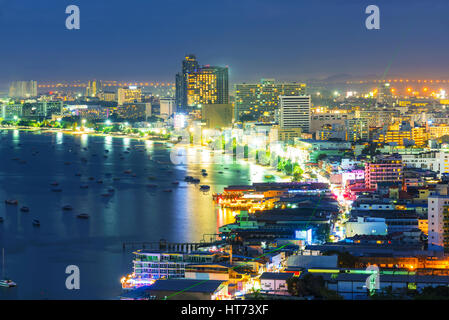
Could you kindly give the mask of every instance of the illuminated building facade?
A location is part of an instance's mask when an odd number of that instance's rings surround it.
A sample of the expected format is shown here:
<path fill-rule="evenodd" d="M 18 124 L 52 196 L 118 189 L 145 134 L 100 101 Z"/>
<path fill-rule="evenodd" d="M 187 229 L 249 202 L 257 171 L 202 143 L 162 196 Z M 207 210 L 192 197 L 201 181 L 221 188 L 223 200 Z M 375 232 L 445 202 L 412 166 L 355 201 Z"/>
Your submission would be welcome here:
<path fill-rule="evenodd" d="M 284 129 L 301 128 L 303 132 L 310 132 L 310 126 L 311 116 L 310 112 L 311 104 L 311 96 L 279 96 L 280 104 L 279 112 L 280 116 L 280 129 Z"/>
<path fill-rule="evenodd" d="M 275 112 L 279 105 L 279 96 L 298 96 L 306 94 L 306 85 L 303 83 L 276 83 L 274 79 L 261 79 L 260 83 L 250 84 L 243 83 L 235 85 L 235 119 L 239 120 L 242 115 L 252 115 L 257 120 L 258 118 L 266 113 L 271 114 Z"/>
<path fill-rule="evenodd" d="M 180 109 L 188 105 L 187 100 L 187 87 L 188 75 L 193 72 L 197 71 L 199 69 L 199 65 L 196 59 L 195 55 L 190 55 L 186 56 L 182 63 L 182 71 L 176 75 L 176 106 Z"/>
<path fill-rule="evenodd" d="M 187 74 L 187 106 L 200 106 L 206 104 L 229 104 L 228 79 L 228 68 L 226 67 L 203 66 L 197 70 Z"/>
<path fill-rule="evenodd" d="M 129 87 L 127 88 L 119 88 L 117 91 L 117 98 L 118 104 L 119 106 L 124 104 L 125 103 L 141 102 L 141 89 L 136 87 Z"/>
<path fill-rule="evenodd" d="M 377 184 L 383 182 L 395 182 L 399 184 L 402 183 L 403 169 L 402 159 L 392 156 L 388 157 L 384 157 L 379 157 L 372 162 L 365 163 L 365 184 L 367 188 L 372 189 L 377 189 Z"/>

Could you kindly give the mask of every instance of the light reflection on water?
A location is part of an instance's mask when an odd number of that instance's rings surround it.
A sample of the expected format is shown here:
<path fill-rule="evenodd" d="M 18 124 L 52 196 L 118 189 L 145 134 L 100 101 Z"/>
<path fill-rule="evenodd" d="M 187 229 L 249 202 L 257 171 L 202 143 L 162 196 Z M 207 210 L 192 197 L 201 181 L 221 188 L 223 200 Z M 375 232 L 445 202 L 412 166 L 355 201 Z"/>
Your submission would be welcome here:
<path fill-rule="evenodd" d="M 220 225 L 233 222 L 232 212 L 217 207 L 212 201 L 211 194 L 222 191 L 225 186 L 232 184 L 245 184 L 263 180 L 264 169 L 246 162 L 236 163 L 229 157 L 224 157 L 224 163 L 210 162 L 207 149 L 198 153 L 199 160 L 185 165 L 174 165 L 170 163 L 169 149 L 153 142 L 119 138 L 82 135 L 37 134 L 15 130 L 1 132 L 0 139 L 0 199 L 18 199 L 19 206 L 0 205 L 0 215 L 6 219 L 0 226 L 0 247 L 5 247 L 7 258 L 7 275 L 19 284 L 17 288 L 11 289 L 0 288 L 0 299 L 104 299 L 115 298 L 120 292 L 119 278 L 132 269 L 132 249 L 122 252 L 122 241 L 158 241 L 162 238 L 172 242 L 199 241 L 206 234 L 216 233 Z M 79 265 L 81 272 L 81 290 L 65 290 L 65 267 L 71 264 Z M 200 192 L 197 186 L 185 183 L 184 178 L 187 174 L 201 179 L 201 184 L 210 184 L 211 190 L 207 193 Z M 50 182 L 58 182 L 62 192 L 52 192 Z M 78 213 L 89 213 L 90 219 L 84 220 L 75 218 Z M 41 225 L 38 229 L 32 225 L 32 219 L 40 219 Z M 19 210 L 23 204 L 30 208 L 30 213 L 24 213 Z M 73 207 L 73 211 L 63 211 L 62 207 L 69 204 Z M 201 177 L 201 169 L 207 169 L 208 177 Z M 108 197 L 104 196 L 111 187 L 115 190 Z M 146 187 L 150 183 L 158 184 L 157 188 Z M 80 189 L 81 184 L 88 184 L 88 189 Z M 131 148 L 130 153 L 123 153 L 124 148 Z M 179 186 L 173 185 L 174 181 L 180 181 Z M 105 158 L 105 149 L 110 150 Z M 131 169 L 131 174 L 123 173 Z M 173 192 L 164 192 L 168 188 Z"/>

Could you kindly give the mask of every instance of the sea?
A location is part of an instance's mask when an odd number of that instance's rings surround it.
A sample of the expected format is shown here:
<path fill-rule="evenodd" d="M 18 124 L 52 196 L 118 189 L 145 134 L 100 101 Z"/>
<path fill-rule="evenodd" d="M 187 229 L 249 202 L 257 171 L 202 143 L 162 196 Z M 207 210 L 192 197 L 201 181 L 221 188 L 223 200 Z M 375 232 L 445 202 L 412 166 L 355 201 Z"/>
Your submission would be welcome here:
<path fill-rule="evenodd" d="M 0 274 L 18 283 L 16 288 L 0 288 L 0 299 L 117 299 L 121 292 L 120 277 L 132 272 L 133 251 L 140 249 L 138 242 L 157 242 L 163 239 L 169 242 L 198 242 L 218 232 L 218 227 L 234 221 L 234 213 L 219 207 L 212 200 L 212 193 L 221 192 L 227 185 L 240 185 L 269 181 L 271 173 L 265 168 L 240 159 L 224 156 L 217 161 L 206 148 L 190 147 L 185 152 L 191 156 L 184 161 L 173 163 L 170 153 L 175 150 L 171 144 L 123 137 L 101 136 L 82 134 L 76 135 L 57 132 L 8 130 L 0 130 L 0 217 L 4 218 L 0 225 L 0 247 L 5 249 L 5 262 Z M 66 282 L 67 278 L 66 267 L 76 265 L 80 272 L 80 289 L 67 289 Z M 188 183 L 183 180 L 188 175 L 200 179 L 199 185 Z M 200 185 L 210 185 L 210 191 L 204 192 L 199 189 Z M 4 200 L 18 200 L 18 205 L 5 204 Z M 89 214 L 89 219 L 81 219 L 76 216 L 82 213 Z M 29 207 L 29 213 L 19 210 L 24 206 Z M 208 176 L 202 176 L 201 169 L 206 169 Z M 40 226 L 33 225 L 33 220 L 39 220 Z M 136 241 L 136 246 L 122 246 Z M 71 206 L 72 210 L 63 210 L 63 206 Z"/>

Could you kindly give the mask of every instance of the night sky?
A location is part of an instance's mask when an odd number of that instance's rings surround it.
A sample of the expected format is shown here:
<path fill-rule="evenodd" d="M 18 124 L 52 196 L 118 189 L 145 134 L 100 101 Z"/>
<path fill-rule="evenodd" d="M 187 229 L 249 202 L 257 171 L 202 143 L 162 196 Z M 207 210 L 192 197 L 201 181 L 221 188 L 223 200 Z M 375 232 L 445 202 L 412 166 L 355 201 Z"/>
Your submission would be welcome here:
<path fill-rule="evenodd" d="M 230 67 L 231 82 L 252 81 L 263 77 L 284 80 L 303 80 L 315 77 L 322 78 L 338 74 L 348 74 L 360 76 L 381 75 L 391 60 L 390 75 L 417 77 L 449 78 L 449 0 L 409 1 L 390 0 L 386 1 L 336 0 L 323 1 L 279 0 L 159 0 L 84 0 L 80 1 L 50 0 L 0 0 L 0 83 L 18 80 L 32 79 L 40 81 L 83 80 L 91 79 L 124 80 L 174 81 L 174 75 L 180 68 L 181 61 L 186 53 L 195 53 L 201 64 L 226 65 Z M 67 30 L 65 26 L 65 7 L 71 4 L 79 5 L 81 13 L 81 30 Z M 365 25 L 365 7 L 373 3 L 380 7 L 380 30 L 366 30 Z"/>

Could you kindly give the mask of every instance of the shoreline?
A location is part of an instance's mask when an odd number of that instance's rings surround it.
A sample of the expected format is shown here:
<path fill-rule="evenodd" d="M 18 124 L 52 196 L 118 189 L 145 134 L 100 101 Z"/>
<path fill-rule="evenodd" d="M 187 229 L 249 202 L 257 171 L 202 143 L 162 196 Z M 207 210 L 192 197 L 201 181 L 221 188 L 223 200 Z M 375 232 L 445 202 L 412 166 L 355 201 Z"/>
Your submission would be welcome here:
<path fill-rule="evenodd" d="M 59 128 L 43 128 L 11 126 L 5 127 L 0 125 L 0 130 L 17 130 L 21 131 L 32 132 L 41 131 L 41 133 L 61 133 L 70 135 L 75 136 L 84 135 L 88 135 L 100 137 L 107 137 L 127 139 L 133 139 L 139 141 L 149 141 L 171 143 L 169 140 L 155 139 L 150 138 L 146 137 L 142 137 L 131 135 L 121 135 L 100 133 L 92 132 L 76 131 Z M 246 158 L 245 161 L 261 168 L 262 168 L 281 181 L 272 181 L 275 182 L 284 182 L 287 180 L 291 180 L 289 176 L 282 173 L 271 167 L 262 165 L 257 163 L 251 162 Z M 191 146 L 193 147 L 200 148 L 204 150 L 211 150 L 206 146 L 201 145 L 199 146 Z"/>

